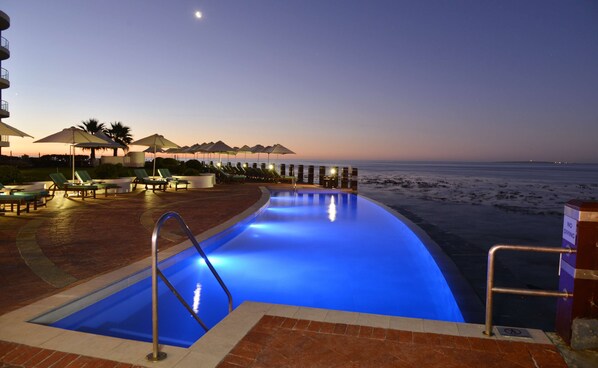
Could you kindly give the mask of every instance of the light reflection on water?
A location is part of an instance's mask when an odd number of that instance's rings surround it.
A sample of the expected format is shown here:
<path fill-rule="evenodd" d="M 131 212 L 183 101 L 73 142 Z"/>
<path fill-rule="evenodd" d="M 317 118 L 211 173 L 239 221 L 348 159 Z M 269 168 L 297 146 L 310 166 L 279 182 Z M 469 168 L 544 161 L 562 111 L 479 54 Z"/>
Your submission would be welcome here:
<path fill-rule="evenodd" d="M 235 237 L 214 250 L 208 256 L 233 295 L 235 307 L 246 300 L 369 313 L 458 321 L 463 319 L 449 288 L 434 261 L 421 242 L 408 227 L 387 211 L 365 199 L 345 193 L 282 193 L 273 193 L 269 209 L 263 212 L 248 226 Z M 151 296 L 148 279 L 141 282 L 55 324 L 60 327 L 147 341 L 151 340 Z M 213 326 L 227 314 L 226 296 L 200 257 L 194 255 L 162 271 L 199 314 L 208 326 Z M 188 347 L 203 334 L 202 330 L 165 286 L 160 283 L 160 339 L 163 343 Z"/>

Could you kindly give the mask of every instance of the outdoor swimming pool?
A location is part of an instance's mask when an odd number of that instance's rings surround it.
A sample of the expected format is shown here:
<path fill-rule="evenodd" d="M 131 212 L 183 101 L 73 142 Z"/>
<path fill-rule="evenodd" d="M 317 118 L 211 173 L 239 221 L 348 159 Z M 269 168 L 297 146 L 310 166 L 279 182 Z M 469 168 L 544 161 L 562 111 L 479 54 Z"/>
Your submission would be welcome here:
<path fill-rule="evenodd" d="M 207 255 L 232 293 L 235 307 L 246 300 L 348 311 L 462 322 L 463 317 L 443 275 L 423 243 L 411 230 L 392 213 L 363 197 L 344 193 L 305 193 L 277 192 L 272 194 L 270 205 L 251 222 L 223 241 Z M 54 327 L 151 342 L 151 280 L 147 278 L 51 324 Z M 178 261 L 163 271 L 208 326 L 216 325 L 227 313 L 227 297 L 193 248 L 177 257 Z M 203 335 L 203 330 L 165 286 L 160 281 L 160 343 L 188 347 Z"/>

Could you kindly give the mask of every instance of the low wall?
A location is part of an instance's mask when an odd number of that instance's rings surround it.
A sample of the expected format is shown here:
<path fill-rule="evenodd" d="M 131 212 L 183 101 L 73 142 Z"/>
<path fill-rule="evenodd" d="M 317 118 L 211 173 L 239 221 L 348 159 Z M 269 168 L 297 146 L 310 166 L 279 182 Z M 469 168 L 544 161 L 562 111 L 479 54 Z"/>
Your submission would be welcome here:
<path fill-rule="evenodd" d="M 189 181 L 189 186 L 187 187 L 191 189 L 194 188 L 210 188 L 214 187 L 215 183 L 216 183 L 215 174 L 211 173 L 201 174 L 198 176 L 176 176 L 176 178 L 183 179 Z"/>

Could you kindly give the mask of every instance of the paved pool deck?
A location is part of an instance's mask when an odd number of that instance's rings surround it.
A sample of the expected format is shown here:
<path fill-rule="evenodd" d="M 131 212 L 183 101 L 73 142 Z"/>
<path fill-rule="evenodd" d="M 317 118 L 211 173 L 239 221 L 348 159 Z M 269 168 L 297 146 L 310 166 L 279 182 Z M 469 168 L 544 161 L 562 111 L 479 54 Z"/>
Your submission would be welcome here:
<path fill-rule="evenodd" d="M 38 315 L 131 275 L 149 266 L 150 238 L 154 223 L 166 210 L 180 213 L 194 233 L 205 238 L 255 211 L 265 203 L 259 184 L 218 185 L 214 188 L 158 192 L 140 190 L 130 193 L 88 199 L 56 197 L 39 210 L 17 216 L 10 212 L 0 217 L 0 277 L 0 367 L 116 367 L 139 366 L 164 367 L 276 367 L 284 366 L 321 367 L 404 367 L 427 366 L 460 367 L 500 366 L 525 367 L 567 367 L 553 342 L 541 331 L 531 330 L 532 338 L 485 337 L 481 325 L 442 322 L 248 302 L 244 303 L 190 348 L 163 347 L 169 358 L 157 363 L 146 362 L 145 355 L 151 352 L 151 344 L 52 328 L 26 322 Z M 164 257 L 178 253 L 189 246 L 178 227 L 166 224 L 161 234 L 160 249 Z"/>

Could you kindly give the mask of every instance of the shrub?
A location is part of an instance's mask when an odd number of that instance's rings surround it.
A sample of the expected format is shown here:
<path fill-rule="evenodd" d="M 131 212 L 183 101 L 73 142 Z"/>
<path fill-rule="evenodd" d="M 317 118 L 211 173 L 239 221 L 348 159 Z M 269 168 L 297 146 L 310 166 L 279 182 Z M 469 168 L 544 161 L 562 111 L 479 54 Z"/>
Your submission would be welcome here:
<path fill-rule="evenodd" d="M 0 168 L 0 183 L 4 184 L 8 184 L 23 183 L 23 176 L 19 169 L 13 166 L 1 165 Z"/>
<path fill-rule="evenodd" d="M 199 161 L 195 159 L 191 159 L 186 162 L 186 167 L 189 168 L 197 170 L 202 170 L 203 168 L 203 164 Z"/>
<path fill-rule="evenodd" d="M 94 169 L 96 178 L 107 179 L 112 179 L 129 176 L 129 171 L 120 164 L 101 164 Z"/>
<path fill-rule="evenodd" d="M 184 171 L 183 175 L 190 176 L 196 176 L 200 174 L 200 171 L 196 169 L 192 168 L 188 168 Z"/>

